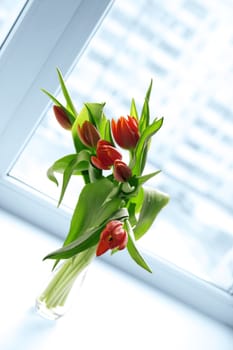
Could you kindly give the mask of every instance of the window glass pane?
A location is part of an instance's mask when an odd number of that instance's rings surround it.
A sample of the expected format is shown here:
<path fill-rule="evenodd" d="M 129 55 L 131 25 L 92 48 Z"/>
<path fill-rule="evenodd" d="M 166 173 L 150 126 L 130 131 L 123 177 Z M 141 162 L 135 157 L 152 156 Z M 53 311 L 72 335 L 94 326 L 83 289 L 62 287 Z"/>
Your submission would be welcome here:
<path fill-rule="evenodd" d="M 18 16 L 23 7 L 26 2 L 26 0 L 1 0 L 0 5 L 0 47 L 11 28 Z"/>
<path fill-rule="evenodd" d="M 150 152 L 150 163 L 147 170 L 162 169 L 161 173 L 149 184 L 170 194 L 171 201 L 156 220 L 151 232 L 140 241 L 141 245 L 152 254 L 157 255 L 198 276 L 212 282 L 229 291 L 233 283 L 233 199 L 233 148 L 233 92 L 232 88 L 233 76 L 232 54 L 233 46 L 233 32 L 232 21 L 233 9 L 231 1 L 211 1 L 185 0 L 165 1 L 128 0 L 116 2 L 86 51 L 75 67 L 67 82 L 78 108 L 85 102 L 107 102 L 106 113 L 110 118 L 128 114 L 132 96 L 142 105 L 144 94 L 151 78 L 155 81 L 150 105 L 153 116 L 165 116 L 165 122 L 152 144 Z M 48 195 L 57 198 L 58 194 L 46 178 L 45 171 L 53 161 L 69 152 L 73 151 L 70 139 L 57 125 L 50 111 L 35 133 L 12 170 L 10 175 Z M 66 205 L 71 208 L 74 204 L 75 194 L 81 189 L 80 183 L 74 183 L 69 195 L 65 199 Z"/>

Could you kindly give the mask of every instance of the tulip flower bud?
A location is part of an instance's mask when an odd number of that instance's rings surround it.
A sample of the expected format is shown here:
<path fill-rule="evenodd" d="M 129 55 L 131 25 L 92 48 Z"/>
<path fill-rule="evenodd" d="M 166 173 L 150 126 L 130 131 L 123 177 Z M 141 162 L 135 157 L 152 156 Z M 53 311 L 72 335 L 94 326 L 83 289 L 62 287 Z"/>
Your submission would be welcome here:
<path fill-rule="evenodd" d="M 54 113 L 56 118 L 58 122 L 64 129 L 69 130 L 72 128 L 72 125 L 65 111 L 62 107 L 54 105 L 53 108 Z"/>
<path fill-rule="evenodd" d="M 112 132 L 115 140 L 116 142 L 121 148 L 126 149 L 130 149 L 135 148 L 139 139 L 140 135 L 139 133 L 138 122 L 134 117 L 128 116 L 127 120 L 125 117 L 120 117 L 117 121 L 117 122 L 113 119 L 111 123 Z"/>
<path fill-rule="evenodd" d="M 106 252 L 107 250 L 117 248 L 120 250 L 124 249 L 126 247 L 128 239 L 127 232 L 123 229 L 123 225 L 121 221 L 115 220 L 113 220 L 108 223 L 105 228 L 101 233 L 99 243 L 97 247 L 96 254 L 98 256 L 99 256 Z"/>
<path fill-rule="evenodd" d="M 115 160 L 119 159 L 123 159 L 121 154 L 110 142 L 103 140 L 99 140 L 97 144 L 96 156 L 92 156 L 91 159 L 93 165 L 100 169 L 104 170 L 108 170 L 113 165 Z"/>
<path fill-rule="evenodd" d="M 78 127 L 77 131 L 80 139 L 83 144 L 88 147 L 96 148 L 98 142 L 100 138 L 100 135 L 98 131 L 92 123 L 86 120 L 82 125 L 83 126 L 78 125 Z"/>
<path fill-rule="evenodd" d="M 126 165 L 123 161 L 119 160 L 115 160 L 114 165 L 113 174 L 115 179 L 119 182 L 126 182 L 132 176 L 132 172 L 128 165 Z"/>

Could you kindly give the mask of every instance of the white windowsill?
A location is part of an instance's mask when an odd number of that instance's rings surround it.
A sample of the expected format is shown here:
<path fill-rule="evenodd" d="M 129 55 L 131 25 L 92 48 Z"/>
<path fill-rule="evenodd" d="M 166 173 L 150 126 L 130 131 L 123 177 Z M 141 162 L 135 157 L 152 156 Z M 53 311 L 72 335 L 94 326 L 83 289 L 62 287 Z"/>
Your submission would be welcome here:
<path fill-rule="evenodd" d="M 0 322 L 1 326 L 0 337 L 0 348 L 6 350 L 40 350 L 69 348 L 69 350 L 78 349 L 114 349 L 151 349 L 207 350 L 223 350 L 232 349 L 233 339 L 233 330 L 207 317 L 157 290 L 153 289 L 98 259 L 90 267 L 79 298 L 71 311 L 58 321 L 50 321 L 42 319 L 34 310 L 34 300 L 49 272 L 52 262 L 42 262 L 43 256 L 60 245 L 59 240 L 51 236 L 29 224 L 3 211 L 0 211 L 1 239 L 0 249 L 1 275 Z"/>

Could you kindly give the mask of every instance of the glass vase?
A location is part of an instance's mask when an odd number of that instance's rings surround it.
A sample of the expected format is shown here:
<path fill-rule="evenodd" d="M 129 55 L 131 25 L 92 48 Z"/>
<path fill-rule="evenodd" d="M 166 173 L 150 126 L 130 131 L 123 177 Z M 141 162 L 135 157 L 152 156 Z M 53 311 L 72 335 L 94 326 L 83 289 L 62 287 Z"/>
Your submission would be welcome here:
<path fill-rule="evenodd" d="M 95 248 L 90 248 L 82 252 L 71 258 L 60 261 L 52 273 L 48 282 L 42 293 L 37 297 L 36 302 L 36 308 L 38 313 L 45 318 L 52 320 L 54 320 L 64 315 L 69 308 L 72 304 L 74 298 L 78 297 L 78 294 L 83 282 L 89 265 L 93 259 L 95 255 Z"/>

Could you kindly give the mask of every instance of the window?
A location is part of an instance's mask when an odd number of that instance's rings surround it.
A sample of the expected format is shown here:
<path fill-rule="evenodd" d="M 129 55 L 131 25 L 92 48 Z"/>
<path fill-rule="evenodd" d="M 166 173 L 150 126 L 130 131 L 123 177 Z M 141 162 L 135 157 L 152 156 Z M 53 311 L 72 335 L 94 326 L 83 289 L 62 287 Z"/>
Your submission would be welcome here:
<path fill-rule="evenodd" d="M 224 304 L 223 300 L 232 305 L 231 293 L 233 284 L 232 253 L 233 238 L 231 232 L 232 222 L 232 177 L 233 169 L 231 152 L 233 129 L 231 103 L 232 67 L 231 56 L 233 32 L 231 26 L 232 5 L 227 2 L 207 1 L 204 5 L 198 1 L 174 1 L 171 7 L 170 1 L 116 1 L 84 53 L 80 55 L 89 36 L 85 37 L 76 49 L 72 50 L 66 40 L 77 31 L 77 22 L 71 15 L 85 13 L 87 1 L 80 1 L 80 5 L 63 14 L 67 22 L 60 28 L 59 19 L 55 19 L 56 29 L 49 40 L 42 35 L 41 41 L 46 57 L 39 57 L 40 61 L 37 66 L 30 67 L 34 74 L 25 81 L 18 115 L 24 120 L 14 118 L 4 134 L 1 144 L 9 144 L 9 135 L 16 135 L 12 129 L 13 124 L 20 133 L 9 148 L 2 164 L 4 205 L 25 216 L 25 209 L 12 207 L 12 202 L 6 188 L 26 203 L 30 202 L 29 219 L 46 227 L 53 232 L 57 230 L 57 220 L 64 220 L 59 227 L 60 232 L 64 231 L 69 215 L 69 207 L 75 204 L 67 197 L 63 213 L 58 215 L 54 207 L 54 200 L 57 196 L 54 188 L 43 175 L 53 161 L 67 152 L 64 147 L 71 147 L 60 132 L 53 120 L 46 97 L 39 93 L 39 88 L 44 87 L 53 92 L 56 88 L 55 66 L 59 66 L 63 72 L 72 71 L 67 77 L 67 83 L 78 106 L 85 100 L 107 101 L 107 114 L 112 118 L 116 113 L 127 114 L 131 97 L 142 103 L 142 97 L 151 77 L 154 78 L 153 98 L 151 102 L 151 110 L 159 116 L 165 115 L 165 124 L 151 148 L 151 167 L 161 168 L 163 172 L 150 184 L 170 194 L 171 202 L 155 222 L 153 234 L 147 235 L 141 245 L 148 253 L 149 258 L 155 266 L 154 271 L 160 270 L 152 282 L 167 290 L 175 289 L 182 299 L 194 298 L 203 288 L 210 291 Z M 107 5 L 107 1 L 96 15 L 83 22 L 87 25 L 92 22 L 90 33 Z M 43 223 L 41 218 L 50 211 L 52 227 Z M 220 313 L 224 322 L 229 322 L 222 306 Z M 66 47 L 66 58 L 60 57 L 64 47 Z M 34 208 L 39 208 L 39 214 L 35 215 Z M 192 295 L 184 295 L 187 289 Z M 10 115 L 15 114 L 12 106 Z M 38 5 L 42 13 L 43 5 Z M 193 282 L 197 290 L 194 294 Z M 45 192 L 50 198 L 44 198 Z M 183 291 L 178 291 L 182 284 Z M 59 147 L 57 140 L 61 140 Z"/>
<path fill-rule="evenodd" d="M 0 8 L 0 47 L 9 33 L 12 27 L 26 2 L 25 0 L 18 0 L 20 1 L 12 0 L 2 0 Z"/>

